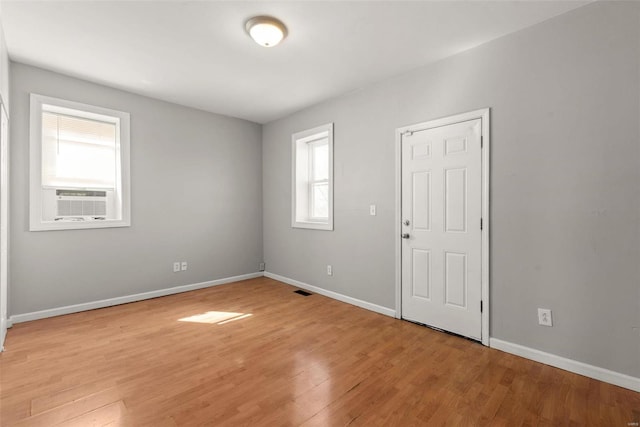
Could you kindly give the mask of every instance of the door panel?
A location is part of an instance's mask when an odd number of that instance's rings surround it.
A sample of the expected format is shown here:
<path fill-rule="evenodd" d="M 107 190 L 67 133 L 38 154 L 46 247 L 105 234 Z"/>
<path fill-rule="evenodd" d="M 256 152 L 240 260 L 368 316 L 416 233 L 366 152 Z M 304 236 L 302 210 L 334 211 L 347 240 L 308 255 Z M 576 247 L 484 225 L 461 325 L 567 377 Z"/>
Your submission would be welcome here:
<path fill-rule="evenodd" d="M 445 232 L 466 232 L 467 225 L 466 216 L 466 202 L 467 198 L 466 179 L 467 168 L 445 169 L 444 187 L 445 227 Z"/>
<path fill-rule="evenodd" d="M 466 262 L 467 254 L 463 253 L 445 252 L 445 296 L 446 294 L 445 303 L 449 305 L 457 306 L 462 308 L 466 308 L 467 281 L 466 274 Z"/>
<path fill-rule="evenodd" d="M 414 219 L 413 228 L 418 230 L 429 231 L 431 227 L 430 224 L 430 217 L 431 195 L 430 184 L 431 180 L 429 171 L 423 171 L 419 172 L 413 173 L 412 192 L 413 201 L 412 205 L 412 213 L 411 215 Z"/>
<path fill-rule="evenodd" d="M 402 317 L 476 339 L 481 339 L 481 234 L 480 223 L 482 208 L 482 180 L 481 119 L 458 123 L 404 134 L 402 138 L 402 233 L 407 233 L 410 237 L 403 239 L 401 252 L 402 272 Z"/>
<path fill-rule="evenodd" d="M 412 296 L 421 298 L 430 299 L 430 253 L 428 250 L 418 249 L 413 249 L 412 252 L 413 257 L 412 260 L 412 281 L 413 291 Z"/>

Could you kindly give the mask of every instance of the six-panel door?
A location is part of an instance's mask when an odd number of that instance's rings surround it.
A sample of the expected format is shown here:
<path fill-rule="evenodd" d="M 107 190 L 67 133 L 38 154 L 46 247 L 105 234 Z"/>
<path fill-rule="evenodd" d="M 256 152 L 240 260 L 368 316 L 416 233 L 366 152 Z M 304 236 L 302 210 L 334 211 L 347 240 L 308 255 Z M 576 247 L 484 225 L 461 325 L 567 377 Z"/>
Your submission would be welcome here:
<path fill-rule="evenodd" d="M 404 236 L 402 246 L 402 317 L 479 340 L 481 339 L 481 218 L 482 194 L 481 119 L 458 123 L 404 134 L 402 138 L 402 232 Z"/>

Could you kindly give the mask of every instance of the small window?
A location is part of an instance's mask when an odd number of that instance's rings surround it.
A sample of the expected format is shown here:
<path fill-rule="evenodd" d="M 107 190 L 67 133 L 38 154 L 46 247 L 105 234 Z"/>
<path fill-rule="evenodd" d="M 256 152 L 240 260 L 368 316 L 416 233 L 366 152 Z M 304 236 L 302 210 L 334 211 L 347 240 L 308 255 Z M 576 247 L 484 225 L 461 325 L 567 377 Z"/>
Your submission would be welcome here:
<path fill-rule="evenodd" d="M 293 161 L 292 186 L 292 227 L 328 230 L 333 230 L 333 124 L 328 124 L 309 130 L 296 133 L 292 136 Z"/>
<path fill-rule="evenodd" d="M 59 99 L 31 94 L 30 173 L 30 231 L 88 228 L 119 227 L 130 225 L 129 169 L 129 114 L 122 112 Z"/>

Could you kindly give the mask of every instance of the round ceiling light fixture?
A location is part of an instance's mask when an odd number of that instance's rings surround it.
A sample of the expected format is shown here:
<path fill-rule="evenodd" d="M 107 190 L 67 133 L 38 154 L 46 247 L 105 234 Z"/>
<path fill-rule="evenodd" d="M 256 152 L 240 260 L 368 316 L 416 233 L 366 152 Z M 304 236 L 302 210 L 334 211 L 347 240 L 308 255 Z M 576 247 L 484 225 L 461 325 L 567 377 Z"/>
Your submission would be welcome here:
<path fill-rule="evenodd" d="M 282 41 L 287 35 L 287 27 L 279 20 L 269 16 L 257 16 L 248 20 L 245 25 L 246 30 L 255 42 L 264 47 L 273 47 Z"/>

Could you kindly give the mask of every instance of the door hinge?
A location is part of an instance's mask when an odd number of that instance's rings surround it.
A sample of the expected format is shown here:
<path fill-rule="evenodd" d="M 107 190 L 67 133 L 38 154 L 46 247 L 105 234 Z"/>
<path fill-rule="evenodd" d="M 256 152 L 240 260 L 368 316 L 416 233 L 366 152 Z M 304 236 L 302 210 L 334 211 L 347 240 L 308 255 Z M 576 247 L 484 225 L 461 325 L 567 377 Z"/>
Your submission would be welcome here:
<path fill-rule="evenodd" d="M 480 229 L 483 230 L 483 220 L 481 217 L 480 222 Z"/>
<path fill-rule="evenodd" d="M 481 148 L 483 148 L 483 136 L 481 136 Z"/>
<path fill-rule="evenodd" d="M 482 314 L 483 311 L 483 302 L 481 299 L 480 304 L 480 310 Z"/>

